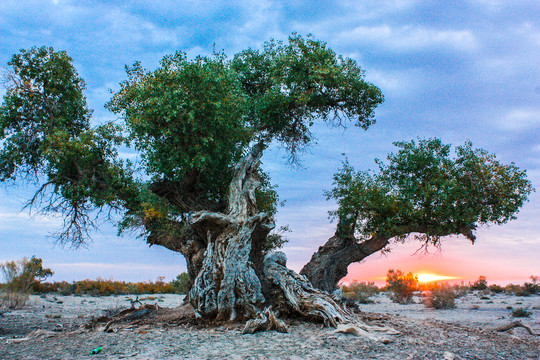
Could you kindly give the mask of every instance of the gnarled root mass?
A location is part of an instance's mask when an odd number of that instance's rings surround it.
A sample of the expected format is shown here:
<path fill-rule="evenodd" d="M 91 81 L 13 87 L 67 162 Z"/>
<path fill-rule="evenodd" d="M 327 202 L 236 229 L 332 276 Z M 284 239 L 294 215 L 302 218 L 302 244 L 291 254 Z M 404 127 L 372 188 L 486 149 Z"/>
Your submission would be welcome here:
<path fill-rule="evenodd" d="M 313 287 L 305 277 L 294 272 L 286 267 L 286 255 L 282 252 L 274 252 L 266 256 L 264 260 L 264 275 L 271 281 L 274 288 L 274 293 L 279 293 L 273 301 L 277 301 L 276 306 L 282 311 L 292 311 L 307 318 L 318 320 L 323 322 L 325 326 L 336 327 L 336 332 L 347 333 L 386 343 L 391 341 L 390 335 L 399 335 L 399 331 L 386 327 L 369 326 L 360 321 L 352 314 L 344 308 L 329 294 Z"/>
<path fill-rule="evenodd" d="M 275 330 L 283 333 L 287 333 L 288 331 L 286 324 L 281 320 L 277 318 L 271 307 L 269 307 L 263 311 L 258 314 L 256 319 L 252 319 L 247 322 L 242 332 L 244 334 L 249 334 L 254 333 L 258 331 L 266 331 Z"/>
<path fill-rule="evenodd" d="M 264 274 L 272 283 L 272 285 L 280 290 L 278 297 L 282 299 L 276 305 L 280 310 L 285 311 L 291 309 L 295 312 L 305 317 L 321 321 L 327 326 L 335 327 L 341 323 L 348 323 L 352 321 L 352 315 L 338 304 L 330 295 L 320 290 L 314 288 L 308 280 L 303 276 L 296 273 L 286 267 L 286 255 L 282 252 L 274 252 L 266 256 L 264 260 Z"/>

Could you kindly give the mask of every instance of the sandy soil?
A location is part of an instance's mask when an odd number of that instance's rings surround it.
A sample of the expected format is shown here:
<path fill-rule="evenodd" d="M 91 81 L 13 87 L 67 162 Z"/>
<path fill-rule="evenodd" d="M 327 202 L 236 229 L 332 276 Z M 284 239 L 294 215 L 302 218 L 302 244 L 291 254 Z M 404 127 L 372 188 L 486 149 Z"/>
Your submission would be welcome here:
<path fill-rule="evenodd" d="M 497 295 L 481 298 L 481 294 L 471 294 L 457 300 L 457 308 L 452 310 L 435 310 L 426 308 L 421 304 L 400 305 L 392 303 L 385 294 L 378 294 L 374 304 L 361 305 L 358 316 L 368 324 L 389 326 L 401 332 L 391 343 L 386 344 L 347 334 L 334 333 L 333 329 L 323 328 L 318 325 L 288 319 L 289 334 L 270 332 L 241 335 L 242 323 L 212 328 L 190 324 L 159 326 L 142 326 L 121 328 L 116 332 L 102 332 L 103 327 L 91 330 L 81 327 L 93 318 L 113 313 L 123 308 L 129 308 L 135 296 L 84 297 L 68 296 L 32 296 L 28 305 L 23 310 L 7 311 L 0 315 L 0 359 L 250 359 L 506 359 L 540 359 L 540 336 L 531 335 L 521 327 L 502 333 L 491 331 L 490 328 L 513 321 L 508 307 L 529 309 L 533 316 L 520 320 L 540 334 L 540 296 L 520 297 Z M 182 303 L 182 297 L 175 295 L 144 295 L 139 297 L 143 303 L 174 308 Z M 99 355 L 89 355 L 90 350 L 100 345 L 103 350 Z"/>

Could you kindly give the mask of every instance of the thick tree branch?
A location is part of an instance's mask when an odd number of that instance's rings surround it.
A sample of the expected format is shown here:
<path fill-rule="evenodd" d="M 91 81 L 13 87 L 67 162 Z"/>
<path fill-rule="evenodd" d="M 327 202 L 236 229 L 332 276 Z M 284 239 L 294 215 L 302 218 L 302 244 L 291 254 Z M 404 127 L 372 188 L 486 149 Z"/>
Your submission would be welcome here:
<path fill-rule="evenodd" d="M 255 194 L 255 190 L 261 185 L 257 178 L 257 172 L 263 152 L 267 145 L 261 141 L 253 146 L 250 152 L 235 166 L 233 178 L 230 185 L 228 199 L 229 203 L 228 210 L 228 215 L 234 218 L 240 218 L 245 219 L 257 213 Z"/>
<path fill-rule="evenodd" d="M 332 237 L 314 253 L 311 259 L 302 269 L 300 273 L 308 278 L 315 287 L 324 291 L 331 292 L 335 290 L 339 281 L 348 274 L 348 267 L 351 263 L 358 262 L 370 255 L 382 249 L 389 244 L 389 238 L 375 235 L 369 239 L 359 243 L 353 236 L 346 232 L 341 231 L 338 225 L 338 229 L 333 237 Z"/>

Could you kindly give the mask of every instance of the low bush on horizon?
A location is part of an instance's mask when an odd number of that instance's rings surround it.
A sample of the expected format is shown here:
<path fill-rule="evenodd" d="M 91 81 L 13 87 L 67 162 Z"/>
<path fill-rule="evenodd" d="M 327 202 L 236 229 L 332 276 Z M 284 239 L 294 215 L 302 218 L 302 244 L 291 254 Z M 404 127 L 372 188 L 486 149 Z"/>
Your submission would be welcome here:
<path fill-rule="evenodd" d="M 505 288 L 496 284 L 492 284 L 491 286 L 490 284 L 488 288 L 492 293 L 497 294 L 504 292 Z"/>
<path fill-rule="evenodd" d="M 69 282 L 65 281 L 57 282 L 46 282 L 37 284 L 32 288 L 33 292 L 38 294 L 53 293 L 58 293 L 62 295 L 79 295 L 102 296 L 116 295 L 139 294 L 186 294 L 189 287 L 189 278 L 187 273 L 181 273 L 171 283 L 164 282 L 164 277 L 160 277 L 154 282 L 150 281 L 144 282 L 134 282 L 116 281 L 111 279 L 107 280 L 100 278 L 95 280 L 87 279 L 79 281 Z"/>
<path fill-rule="evenodd" d="M 387 274 L 386 284 L 387 282 L 386 288 L 390 293 L 390 297 L 394 302 L 402 304 L 411 303 L 414 291 L 418 290 L 418 277 L 410 272 L 407 274 L 405 274 L 399 270 L 390 269 Z"/>
<path fill-rule="evenodd" d="M 424 306 L 436 309 L 450 309 L 455 308 L 455 301 L 456 295 L 454 289 L 454 287 L 448 284 L 440 284 L 434 283 L 423 297 Z"/>
<path fill-rule="evenodd" d="M 513 284 L 509 284 L 505 286 L 494 284 L 489 285 L 485 276 L 481 276 L 473 283 L 469 283 L 468 286 L 461 283 L 461 285 L 454 285 L 454 289 L 457 292 L 456 297 L 466 294 L 469 291 L 478 291 L 478 295 L 486 297 L 486 296 L 496 294 L 503 294 L 517 296 L 528 296 L 536 294 L 540 294 L 540 288 L 539 277 L 530 275 L 531 282 L 526 282 L 522 285 Z"/>
<path fill-rule="evenodd" d="M 487 280 L 488 279 L 484 276 L 479 276 L 478 280 L 471 284 L 469 286 L 471 290 L 484 290 L 488 289 Z"/>
<path fill-rule="evenodd" d="M 454 284 L 453 286 L 455 297 L 458 298 L 462 297 L 470 293 L 471 290 L 469 286 L 467 285 L 462 281 L 458 284 Z"/>
<path fill-rule="evenodd" d="M 353 300 L 363 304 L 374 303 L 374 301 L 370 297 L 374 296 L 380 292 L 380 289 L 376 286 L 374 282 L 360 282 L 354 281 L 348 285 L 341 286 L 342 293 L 345 298 L 349 300 Z"/>

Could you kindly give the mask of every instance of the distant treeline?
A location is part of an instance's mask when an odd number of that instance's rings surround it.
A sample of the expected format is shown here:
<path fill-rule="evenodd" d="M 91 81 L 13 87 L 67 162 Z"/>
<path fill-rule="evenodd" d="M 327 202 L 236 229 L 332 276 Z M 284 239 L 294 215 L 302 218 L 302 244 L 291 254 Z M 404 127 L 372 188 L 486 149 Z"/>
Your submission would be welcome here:
<path fill-rule="evenodd" d="M 102 279 L 100 278 L 93 280 L 88 279 L 79 281 L 69 282 L 65 281 L 57 282 L 42 282 L 36 281 L 31 285 L 30 292 L 36 294 L 57 293 L 63 295 L 81 295 L 102 296 L 132 294 L 163 294 L 167 293 L 180 294 L 184 294 L 187 292 L 189 279 L 187 273 L 182 273 L 174 280 L 170 282 L 164 282 L 162 277 L 158 278 L 155 282 L 151 281 L 141 282 L 128 282 Z M 4 285 L 0 283 L 0 288 Z"/>

